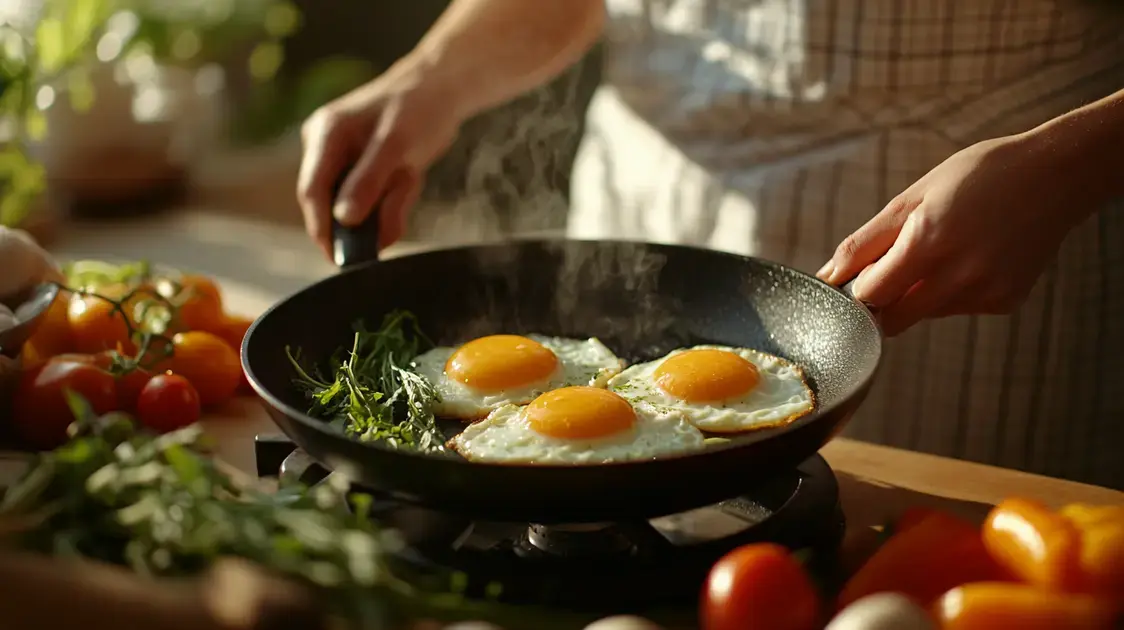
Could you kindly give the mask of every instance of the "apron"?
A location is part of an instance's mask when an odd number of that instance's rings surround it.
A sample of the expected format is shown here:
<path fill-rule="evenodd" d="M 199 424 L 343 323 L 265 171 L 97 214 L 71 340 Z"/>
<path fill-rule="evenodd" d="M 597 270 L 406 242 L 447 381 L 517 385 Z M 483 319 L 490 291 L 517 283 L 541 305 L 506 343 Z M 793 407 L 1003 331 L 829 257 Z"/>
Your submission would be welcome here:
<path fill-rule="evenodd" d="M 1124 11 L 1090 0 L 609 0 L 605 77 L 590 106 L 574 172 L 567 232 L 571 237 L 632 239 L 693 245 L 772 259 L 812 273 L 828 260 L 836 245 L 899 193 L 955 151 L 981 140 L 1018 132 L 1124 87 Z M 844 434 L 851 437 L 1119 488 L 1124 487 L 1124 397 L 1111 393 L 1124 376 L 1124 210 L 1108 208 L 1074 230 L 1024 306 L 1012 316 L 957 317 L 924 323 L 888 342 L 878 382 Z"/>

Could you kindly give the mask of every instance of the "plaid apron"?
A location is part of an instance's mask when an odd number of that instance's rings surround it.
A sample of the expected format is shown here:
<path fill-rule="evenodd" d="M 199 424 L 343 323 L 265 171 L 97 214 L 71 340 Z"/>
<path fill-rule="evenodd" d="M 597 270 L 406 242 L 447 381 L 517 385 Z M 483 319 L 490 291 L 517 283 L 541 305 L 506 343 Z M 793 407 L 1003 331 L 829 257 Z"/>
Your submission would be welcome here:
<path fill-rule="evenodd" d="M 624 238 L 688 244 L 765 257 L 812 272 L 828 259 L 836 245 L 896 195 L 953 152 L 980 140 L 1018 132 L 1124 87 L 1124 7 L 1084 0 L 609 0 L 605 80 L 592 102 L 574 173 L 568 234 L 581 238 Z M 880 379 L 845 434 L 856 438 L 1116 487 L 1124 487 L 1124 396 L 1111 393 L 1124 379 L 1124 212 L 1111 207 L 1075 229 L 1025 305 L 1012 316 L 958 317 L 924 323 L 888 343 Z"/>

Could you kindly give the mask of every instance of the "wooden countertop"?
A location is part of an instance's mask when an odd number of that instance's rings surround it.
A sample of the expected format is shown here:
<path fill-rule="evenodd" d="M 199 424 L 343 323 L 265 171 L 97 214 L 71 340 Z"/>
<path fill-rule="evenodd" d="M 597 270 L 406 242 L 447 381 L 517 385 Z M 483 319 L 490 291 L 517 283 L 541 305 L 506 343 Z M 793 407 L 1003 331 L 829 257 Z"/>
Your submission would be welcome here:
<path fill-rule="evenodd" d="M 222 283 L 227 308 L 252 317 L 280 298 L 335 271 L 331 264 L 317 253 L 297 228 L 200 210 L 186 210 L 156 217 L 110 224 L 72 226 L 64 230 L 53 249 L 61 258 L 146 259 L 211 275 Z M 989 506 L 1008 496 L 1017 495 L 1035 498 L 1055 507 L 1071 502 L 1124 504 L 1124 492 L 839 438 L 821 451 L 837 473 L 849 525 L 858 528 L 883 524 L 906 507 L 917 505 L 940 507 L 974 519 L 981 518 Z M 245 471 L 254 471 L 253 438 L 257 433 L 278 432 L 257 400 L 241 399 L 204 419 L 208 430 L 218 439 L 220 457 Z M 423 246 L 415 243 L 395 247 L 388 255 L 400 255 Z"/>

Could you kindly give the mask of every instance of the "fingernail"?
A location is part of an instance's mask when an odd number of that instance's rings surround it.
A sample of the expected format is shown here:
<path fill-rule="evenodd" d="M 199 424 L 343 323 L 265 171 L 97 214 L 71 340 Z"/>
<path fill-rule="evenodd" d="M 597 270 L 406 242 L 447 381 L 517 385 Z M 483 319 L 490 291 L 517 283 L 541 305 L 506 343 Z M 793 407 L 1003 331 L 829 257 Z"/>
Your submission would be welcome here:
<path fill-rule="evenodd" d="M 826 281 L 830 281 L 830 279 L 835 270 L 835 264 L 833 259 L 826 263 L 816 272 L 816 276 L 822 280 Z"/>
<path fill-rule="evenodd" d="M 340 201 L 335 204 L 333 208 L 333 215 L 337 221 L 345 224 L 349 223 L 354 213 L 354 205 L 346 201 Z"/>
<path fill-rule="evenodd" d="M 855 283 L 851 287 L 851 293 L 854 298 L 860 302 L 864 301 L 865 297 L 865 283 L 860 279 L 856 279 Z"/>

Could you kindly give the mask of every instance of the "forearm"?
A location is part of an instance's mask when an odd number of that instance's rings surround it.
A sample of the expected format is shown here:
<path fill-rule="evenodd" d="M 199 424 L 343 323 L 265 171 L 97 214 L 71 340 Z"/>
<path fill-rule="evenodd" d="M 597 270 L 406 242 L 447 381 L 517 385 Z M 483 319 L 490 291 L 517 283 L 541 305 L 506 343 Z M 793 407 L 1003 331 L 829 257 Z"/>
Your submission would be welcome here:
<path fill-rule="evenodd" d="M 1069 192 L 1075 210 L 1088 214 L 1098 211 L 1101 205 L 1116 197 L 1124 197 L 1124 89 L 1107 97 L 1044 123 L 1024 135 L 1054 168 L 1052 175 L 1057 178 L 1058 185 Z"/>
<path fill-rule="evenodd" d="M 465 118 L 509 100 L 552 79 L 577 61 L 599 37 L 605 18 L 604 0 L 454 0 L 408 57 L 408 61 L 420 68 L 426 80 L 441 83 Z"/>

